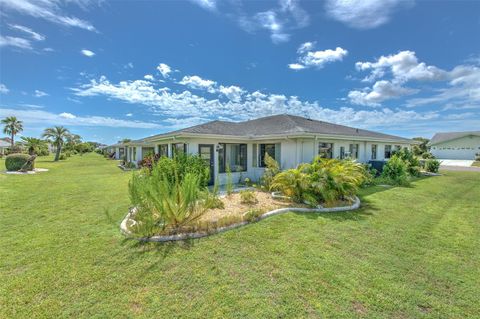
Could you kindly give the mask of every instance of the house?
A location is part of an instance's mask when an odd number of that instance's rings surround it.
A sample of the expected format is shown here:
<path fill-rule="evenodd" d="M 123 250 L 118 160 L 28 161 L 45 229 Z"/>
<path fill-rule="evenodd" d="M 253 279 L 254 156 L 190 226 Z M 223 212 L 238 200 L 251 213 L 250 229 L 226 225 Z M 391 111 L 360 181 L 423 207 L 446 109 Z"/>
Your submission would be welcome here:
<path fill-rule="evenodd" d="M 432 138 L 427 145 L 430 147 L 430 151 L 436 158 L 443 159 L 475 160 L 475 154 L 480 153 L 480 131 L 470 131 L 468 132 L 452 132 L 436 133 Z"/>
<path fill-rule="evenodd" d="M 2 156 L 7 153 L 7 148 L 8 150 L 11 146 L 10 140 L 6 141 L 5 139 L 0 139 L 0 156 Z"/>
<path fill-rule="evenodd" d="M 279 163 L 282 169 L 295 168 L 299 163 L 311 162 L 314 157 L 318 155 L 329 158 L 341 158 L 352 157 L 361 162 L 367 162 L 371 160 L 384 160 L 390 158 L 393 151 L 415 144 L 415 141 L 396 136 L 319 121 L 292 115 L 275 115 L 242 122 L 215 121 L 167 133 L 156 135 L 116 146 L 116 154 L 122 152 L 126 155 L 127 161 L 136 163 L 147 154 L 158 154 L 171 157 L 174 152 L 183 152 L 191 154 L 199 154 L 210 167 L 212 184 L 217 177 L 220 184 L 225 184 L 227 167 L 231 169 L 234 182 L 247 177 L 255 181 L 263 175 L 264 169 L 264 159 L 266 152 Z"/>

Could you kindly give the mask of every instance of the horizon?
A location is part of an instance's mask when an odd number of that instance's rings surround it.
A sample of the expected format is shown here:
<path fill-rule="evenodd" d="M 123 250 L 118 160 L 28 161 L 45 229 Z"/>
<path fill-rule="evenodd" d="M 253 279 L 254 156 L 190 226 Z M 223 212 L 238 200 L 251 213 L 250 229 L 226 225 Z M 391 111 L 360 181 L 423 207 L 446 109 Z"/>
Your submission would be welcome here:
<path fill-rule="evenodd" d="M 318 2 L 280 0 L 259 2 L 206 0 L 143 2 L 115 2 L 84 0 L 67 1 L 0 0 L 1 19 L 0 24 L 0 118 L 15 116 L 24 123 L 24 131 L 17 136 L 39 137 L 45 128 L 61 124 L 85 139 L 109 145 L 126 138 L 134 140 L 215 120 L 240 121 L 278 114 L 289 114 L 408 138 L 419 137 L 431 138 L 437 132 L 477 131 L 480 127 L 480 19 L 480 2 L 460 2 L 379 1 L 348 2 L 333 0 Z"/>

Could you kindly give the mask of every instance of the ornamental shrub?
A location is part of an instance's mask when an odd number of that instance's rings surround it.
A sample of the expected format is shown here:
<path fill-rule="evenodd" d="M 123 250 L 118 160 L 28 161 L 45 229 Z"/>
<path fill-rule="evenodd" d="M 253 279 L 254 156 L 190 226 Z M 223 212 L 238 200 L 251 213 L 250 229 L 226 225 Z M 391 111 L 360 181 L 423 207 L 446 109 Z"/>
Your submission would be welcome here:
<path fill-rule="evenodd" d="M 250 205 L 255 204 L 259 201 L 258 200 L 255 193 L 251 190 L 241 190 L 240 193 L 241 203 Z"/>
<path fill-rule="evenodd" d="M 261 184 L 268 190 L 272 190 L 271 185 L 276 174 L 277 175 L 280 171 L 280 167 L 278 162 L 274 159 L 267 153 L 265 153 L 264 161 L 266 167 L 263 175 L 261 179 Z"/>
<path fill-rule="evenodd" d="M 29 163 L 30 155 L 18 153 L 14 153 L 7 156 L 6 159 L 5 164 L 7 171 L 18 171 L 22 169 L 29 170 L 33 170 L 34 168 L 34 160 Z"/>
<path fill-rule="evenodd" d="M 425 168 L 427 171 L 428 172 L 437 173 L 439 169 L 440 165 L 440 163 L 438 160 L 434 159 L 430 159 L 425 162 Z"/>
<path fill-rule="evenodd" d="M 385 165 L 382 172 L 381 177 L 384 178 L 394 185 L 408 185 L 409 181 L 408 164 L 404 161 L 397 155 L 395 153 Z"/>
<path fill-rule="evenodd" d="M 157 162 L 153 167 L 151 171 L 152 175 L 155 170 L 162 172 L 171 183 L 176 179 L 176 173 L 180 181 L 181 181 L 188 172 L 198 177 L 201 188 L 207 186 L 210 179 L 209 168 L 203 159 L 202 159 L 197 155 L 193 155 L 177 154 L 172 158 L 164 157 L 160 157 Z"/>

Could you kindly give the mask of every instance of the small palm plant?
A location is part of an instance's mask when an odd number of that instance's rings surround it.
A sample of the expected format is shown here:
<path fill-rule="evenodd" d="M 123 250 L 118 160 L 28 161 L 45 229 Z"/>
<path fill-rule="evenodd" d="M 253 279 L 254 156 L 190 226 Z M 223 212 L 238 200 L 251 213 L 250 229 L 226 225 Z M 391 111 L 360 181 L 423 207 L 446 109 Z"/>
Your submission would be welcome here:
<path fill-rule="evenodd" d="M 15 135 L 16 135 L 22 131 L 23 131 L 23 125 L 22 121 L 18 120 L 15 116 L 4 118 L 1 122 L 4 126 L 3 132 L 11 137 L 11 148 L 13 151 L 15 145 L 14 140 Z"/>
<path fill-rule="evenodd" d="M 136 208 L 135 219 L 136 223 L 133 227 L 133 231 L 138 235 L 146 236 L 150 236 L 159 232 L 174 233 L 180 232 L 189 227 L 193 227 L 194 223 L 201 217 L 206 210 L 204 203 L 205 190 L 201 185 L 201 175 L 189 172 L 180 177 L 180 170 L 177 163 L 173 163 L 173 176 L 169 176 L 172 171 L 167 171 L 160 165 L 155 165 L 151 171 L 144 170 L 139 174 L 134 174 L 129 184 L 129 190 L 131 202 Z"/>
<path fill-rule="evenodd" d="M 56 152 L 54 161 L 58 161 L 59 160 L 62 147 L 64 144 L 66 139 L 70 134 L 69 130 L 66 128 L 62 126 L 56 126 L 54 127 L 45 129 L 43 134 L 43 138 L 44 137 L 51 141 L 52 143 L 56 148 Z"/>
<path fill-rule="evenodd" d="M 40 152 L 42 148 L 47 147 L 46 145 L 46 141 L 37 138 L 29 137 L 21 137 L 23 146 L 28 150 L 29 155 L 39 155 Z"/>
<path fill-rule="evenodd" d="M 308 173 L 310 169 L 310 164 L 301 164 L 296 168 L 283 171 L 274 176 L 271 185 L 271 189 L 277 189 L 283 193 L 286 196 L 290 197 L 293 201 L 297 202 L 301 202 L 305 199 L 304 196 L 310 185 L 309 177 Z"/>

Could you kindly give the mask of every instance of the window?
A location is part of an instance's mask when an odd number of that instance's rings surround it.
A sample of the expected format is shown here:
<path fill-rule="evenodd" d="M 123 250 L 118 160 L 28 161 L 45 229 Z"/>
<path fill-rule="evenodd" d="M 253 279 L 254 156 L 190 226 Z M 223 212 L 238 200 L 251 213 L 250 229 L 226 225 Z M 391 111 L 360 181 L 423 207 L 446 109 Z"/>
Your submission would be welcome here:
<path fill-rule="evenodd" d="M 162 144 L 158 145 L 158 153 L 160 157 L 164 157 L 162 156 L 168 157 L 168 144 Z"/>
<path fill-rule="evenodd" d="M 389 159 L 391 157 L 392 153 L 392 146 L 390 145 L 385 145 L 384 153 L 384 157 L 385 159 Z"/>
<path fill-rule="evenodd" d="M 350 157 L 354 159 L 357 159 L 358 157 L 359 144 L 350 144 L 349 147 Z"/>
<path fill-rule="evenodd" d="M 344 159 L 345 157 L 345 148 L 346 147 L 342 146 L 340 148 L 340 159 Z"/>
<path fill-rule="evenodd" d="M 238 172 L 247 171 L 247 144 L 232 144 L 220 143 L 218 152 L 219 170 L 220 173 L 225 173 L 228 167 L 233 172 Z"/>
<path fill-rule="evenodd" d="M 257 144 L 253 144 L 252 147 L 252 166 L 254 167 L 258 167 L 258 159 L 257 148 Z"/>
<path fill-rule="evenodd" d="M 187 145 L 184 143 L 174 143 L 176 144 L 172 144 L 172 152 L 174 155 L 177 154 L 186 154 L 187 150 Z"/>
<path fill-rule="evenodd" d="M 276 151 L 276 145 L 274 144 L 260 144 L 260 167 L 264 167 L 266 166 L 264 161 L 265 159 L 265 154 L 268 153 L 268 155 L 274 159 L 276 159 L 275 155 Z"/>
<path fill-rule="evenodd" d="M 153 156 L 154 154 L 154 147 L 142 147 L 142 159 L 149 156 Z"/>
<path fill-rule="evenodd" d="M 371 147 L 371 159 L 373 160 L 377 159 L 377 146 L 376 144 L 372 144 Z"/>
<path fill-rule="evenodd" d="M 329 158 L 329 159 L 333 158 L 333 143 L 327 143 L 319 142 L 318 147 L 318 155 L 323 158 Z"/>

